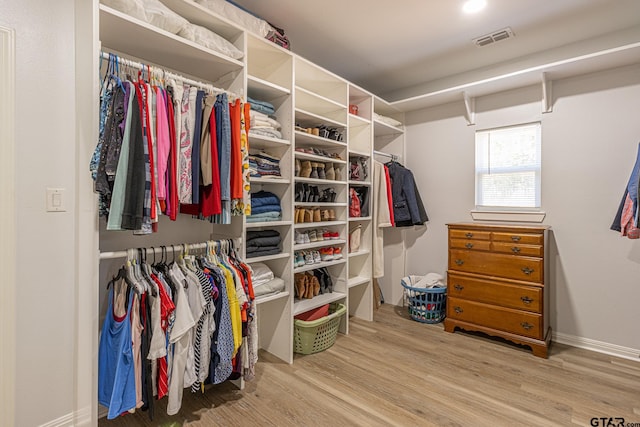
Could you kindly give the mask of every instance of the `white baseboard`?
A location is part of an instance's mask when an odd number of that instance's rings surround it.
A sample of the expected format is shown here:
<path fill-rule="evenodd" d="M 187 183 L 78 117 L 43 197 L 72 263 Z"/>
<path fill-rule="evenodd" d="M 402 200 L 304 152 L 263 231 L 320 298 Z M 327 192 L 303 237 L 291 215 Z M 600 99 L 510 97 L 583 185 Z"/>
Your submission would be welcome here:
<path fill-rule="evenodd" d="M 74 427 L 74 421 L 75 415 L 73 412 L 63 416 L 59 418 L 40 425 L 40 427 Z"/>
<path fill-rule="evenodd" d="M 601 353 L 637 361 L 640 361 L 640 350 L 608 343 L 590 339 L 556 332 L 552 332 L 552 340 L 561 344 L 564 344 Z"/>

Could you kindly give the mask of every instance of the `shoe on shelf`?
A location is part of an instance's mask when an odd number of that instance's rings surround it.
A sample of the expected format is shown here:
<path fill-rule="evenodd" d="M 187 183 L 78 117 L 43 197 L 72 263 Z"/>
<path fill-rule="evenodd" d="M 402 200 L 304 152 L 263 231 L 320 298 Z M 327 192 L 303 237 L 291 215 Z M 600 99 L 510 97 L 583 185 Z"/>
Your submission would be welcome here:
<path fill-rule="evenodd" d="M 308 202 L 310 201 L 311 193 L 311 189 L 309 185 L 305 183 L 303 183 L 302 186 L 302 202 Z"/>
<path fill-rule="evenodd" d="M 341 181 L 343 180 L 342 175 L 341 168 L 337 167 L 334 167 L 335 177 L 335 181 Z"/>
<path fill-rule="evenodd" d="M 340 247 L 334 247 L 333 250 L 333 259 L 341 259 L 342 257 L 342 251 Z"/>
<path fill-rule="evenodd" d="M 321 212 L 321 218 L 322 222 L 329 221 L 330 221 L 330 214 L 328 209 L 323 209 Z"/>
<path fill-rule="evenodd" d="M 321 251 L 321 255 L 322 261 L 330 261 L 334 259 L 334 252 L 332 247 L 324 247 L 319 251 Z"/>
<path fill-rule="evenodd" d="M 334 168 L 333 163 L 326 163 L 324 173 L 325 171 L 325 179 L 330 180 L 335 180 L 335 172 Z"/>
<path fill-rule="evenodd" d="M 312 168 L 309 178 L 316 179 L 318 179 L 319 178 L 317 169 L 319 164 L 320 163 L 312 162 L 311 163 L 311 168 Z"/>
<path fill-rule="evenodd" d="M 338 240 L 340 239 L 340 235 L 339 232 L 335 231 L 331 232 L 331 240 Z"/>
<path fill-rule="evenodd" d="M 305 264 L 307 265 L 310 265 L 315 263 L 314 257 L 311 251 L 307 251 L 302 253 L 304 253 Z"/>
<path fill-rule="evenodd" d="M 297 267 L 301 267 L 305 265 L 305 261 L 304 257 L 301 252 L 297 252 L 295 253 L 294 266 Z"/>
<path fill-rule="evenodd" d="M 307 284 L 307 276 L 303 273 L 294 273 L 294 280 L 295 296 L 300 299 L 304 298 L 306 296 Z"/>
<path fill-rule="evenodd" d="M 294 189 L 295 187 L 295 197 L 294 201 L 297 202 L 302 202 L 304 197 L 304 191 L 303 184 L 301 183 L 296 183 Z"/>
<path fill-rule="evenodd" d="M 311 241 L 308 232 L 304 232 L 303 235 L 304 240 L 304 244 L 308 244 L 312 242 Z"/>
<path fill-rule="evenodd" d="M 315 251 L 312 251 L 314 259 L 314 263 L 318 263 L 322 262 L 321 256 L 319 251 L 317 250 L 313 250 Z"/>
<path fill-rule="evenodd" d="M 312 289 L 313 295 L 314 296 L 315 296 L 319 295 L 320 291 L 320 283 L 318 279 L 315 275 L 312 274 L 310 278 L 308 278 L 309 287 Z"/>
<path fill-rule="evenodd" d="M 296 230 L 294 234 L 295 238 L 295 244 L 304 244 L 304 240 L 303 233 L 297 231 Z"/>
<path fill-rule="evenodd" d="M 320 194 L 318 186 L 310 186 L 310 200 L 307 201 L 312 202 L 318 202 L 320 197 Z"/>
<path fill-rule="evenodd" d="M 329 217 L 331 221 L 332 221 L 336 220 L 336 216 L 335 211 L 334 209 L 328 209 L 329 213 Z"/>
<path fill-rule="evenodd" d="M 303 207 L 302 211 L 304 212 L 303 217 L 303 221 L 301 222 L 308 223 L 314 222 L 313 221 L 313 211 L 310 209 L 304 209 Z"/>
<path fill-rule="evenodd" d="M 311 163 L 309 160 L 302 160 L 301 163 L 300 175 L 298 176 L 305 178 L 309 178 L 312 172 L 312 168 Z"/>
<path fill-rule="evenodd" d="M 311 274 L 307 272 L 305 273 L 306 279 L 306 285 L 307 283 L 305 298 L 309 299 L 313 298 L 314 294 L 314 285 L 312 281 L 312 277 L 316 277 Z"/>
<path fill-rule="evenodd" d="M 321 217 L 321 212 L 319 207 L 315 207 L 314 209 L 313 207 L 313 222 L 321 222 L 322 218 Z"/>
<path fill-rule="evenodd" d="M 295 168 L 294 173 L 296 177 L 300 175 L 301 167 L 301 161 L 297 159 L 295 161 Z"/>
<path fill-rule="evenodd" d="M 322 235 L 324 240 L 331 240 L 332 238 L 332 232 L 327 229 L 323 229 Z"/>
<path fill-rule="evenodd" d="M 307 233 L 309 234 L 307 234 L 310 241 L 310 242 L 314 242 L 318 241 L 317 234 L 318 233 L 314 230 L 312 230 Z"/>
<path fill-rule="evenodd" d="M 319 179 L 326 179 L 325 164 L 320 162 L 315 164 L 317 164 L 317 174 Z"/>

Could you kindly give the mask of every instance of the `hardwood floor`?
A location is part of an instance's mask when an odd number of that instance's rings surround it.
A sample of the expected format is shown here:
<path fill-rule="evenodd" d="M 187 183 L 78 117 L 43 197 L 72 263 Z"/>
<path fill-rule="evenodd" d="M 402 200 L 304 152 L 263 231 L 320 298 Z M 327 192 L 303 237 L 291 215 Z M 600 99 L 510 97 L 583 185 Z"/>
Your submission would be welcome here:
<path fill-rule="evenodd" d="M 99 426 L 460 426 L 533 426 L 604 425 L 613 417 L 611 425 L 619 425 L 615 418 L 624 418 L 624 425 L 640 425 L 640 362 L 614 357 L 553 343 L 547 359 L 534 357 L 530 350 L 482 335 L 458 332 L 445 333 L 441 324 L 427 325 L 410 320 L 404 308 L 384 305 L 376 312 L 374 322 L 350 319 L 350 335 L 340 335 L 332 348 L 314 355 L 296 355 L 294 365 L 285 364 L 267 353 L 261 352 L 255 380 L 242 391 L 229 384 L 208 388 L 205 394 L 192 394 L 186 389 L 181 412 L 173 417 L 166 416 L 166 399 L 156 403 L 156 416 L 152 423 L 144 411 L 112 420 L 100 419 Z M 590 423 L 593 417 L 607 419 L 596 424 Z"/>

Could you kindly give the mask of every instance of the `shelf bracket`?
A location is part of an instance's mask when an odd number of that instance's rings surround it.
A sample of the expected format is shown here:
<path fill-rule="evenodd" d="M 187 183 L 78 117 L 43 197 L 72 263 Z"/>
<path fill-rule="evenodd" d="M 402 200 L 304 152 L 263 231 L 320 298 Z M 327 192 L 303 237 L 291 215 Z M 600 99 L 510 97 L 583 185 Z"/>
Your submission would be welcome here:
<path fill-rule="evenodd" d="M 549 113 L 553 111 L 553 104 L 552 85 L 552 81 L 548 79 L 547 73 L 543 72 L 542 75 L 542 113 Z"/>
<path fill-rule="evenodd" d="M 469 126 L 475 125 L 475 98 L 470 98 L 467 92 L 463 92 L 463 95 L 465 107 L 465 118 Z"/>

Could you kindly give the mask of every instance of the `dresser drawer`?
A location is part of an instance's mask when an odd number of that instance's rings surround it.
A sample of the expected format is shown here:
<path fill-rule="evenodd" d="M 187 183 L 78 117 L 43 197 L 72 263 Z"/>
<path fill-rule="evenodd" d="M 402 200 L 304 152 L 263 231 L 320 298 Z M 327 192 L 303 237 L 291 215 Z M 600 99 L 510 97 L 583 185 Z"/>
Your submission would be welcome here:
<path fill-rule="evenodd" d="M 447 303 L 447 317 L 511 333 L 538 339 L 542 339 L 542 316 L 538 314 L 517 310 L 495 306 L 449 297 Z"/>
<path fill-rule="evenodd" d="M 543 245 L 543 234 L 516 233 L 504 232 L 493 232 L 492 235 L 494 241 L 509 242 L 522 244 L 526 244 Z"/>
<path fill-rule="evenodd" d="M 492 250 L 496 252 L 527 256 L 539 257 L 543 257 L 543 247 L 540 245 L 532 245 L 515 243 L 499 242 L 494 241 L 492 244 Z"/>
<path fill-rule="evenodd" d="M 528 257 L 486 252 L 456 249 L 449 250 L 449 269 L 458 271 L 467 272 L 500 277 L 531 282 L 542 283 L 543 273 L 543 262 L 541 258 Z"/>
<path fill-rule="evenodd" d="M 459 298 L 533 312 L 537 313 L 541 313 L 543 301 L 542 300 L 542 288 L 534 286 L 522 286 L 503 282 L 499 282 L 485 279 L 468 277 L 450 272 L 447 279 L 448 287 L 447 292 L 449 296 Z"/>
<path fill-rule="evenodd" d="M 454 248 L 489 251 L 491 248 L 491 242 L 488 240 L 454 239 L 450 239 L 450 247 Z"/>
<path fill-rule="evenodd" d="M 486 240 L 490 240 L 491 236 L 491 232 L 487 231 L 481 231 L 466 229 L 450 229 L 449 236 L 452 239 L 463 239 Z"/>

